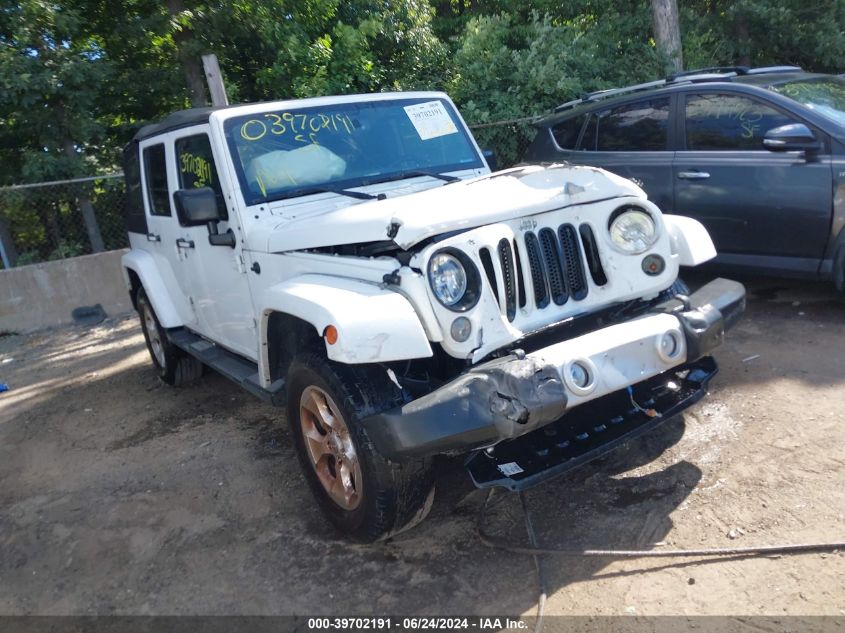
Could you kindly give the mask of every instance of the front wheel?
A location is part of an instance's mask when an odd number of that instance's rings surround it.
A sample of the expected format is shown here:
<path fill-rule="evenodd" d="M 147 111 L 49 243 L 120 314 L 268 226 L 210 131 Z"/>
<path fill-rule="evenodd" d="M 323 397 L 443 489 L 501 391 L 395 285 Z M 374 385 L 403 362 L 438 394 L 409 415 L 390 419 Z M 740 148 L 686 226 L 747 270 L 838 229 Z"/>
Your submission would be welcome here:
<path fill-rule="evenodd" d="M 355 539 L 364 542 L 376 541 L 414 526 L 426 516 L 433 500 L 434 482 L 429 460 L 423 459 L 399 463 L 391 462 L 378 453 L 360 423 L 365 417 L 401 402 L 397 389 L 387 378 L 385 370 L 366 366 L 349 366 L 331 362 L 316 354 L 292 361 L 287 378 L 287 415 L 299 459 L 309 485 L 323 513 L 336 528 Z"/>

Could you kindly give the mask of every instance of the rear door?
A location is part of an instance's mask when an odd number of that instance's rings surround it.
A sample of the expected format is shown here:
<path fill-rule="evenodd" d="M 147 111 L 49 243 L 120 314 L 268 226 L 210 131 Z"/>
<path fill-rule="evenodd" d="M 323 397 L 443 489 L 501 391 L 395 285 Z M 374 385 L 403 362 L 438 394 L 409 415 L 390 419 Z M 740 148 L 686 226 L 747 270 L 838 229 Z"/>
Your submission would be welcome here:
<path fill-rule="evenodd" d="M 767 130 L 791 123 L 806 123 L 772 105 L 746 95 L 703 90 L 681 95 L 680 141 L 673 168 L 676 212 L 699 219 L 710 232 L 722 262 L 766 269 L 812 273 L 817 271 L 827 240 L 832 210 L 832 179 L 830 155 L 827 150 L 808 158 L 797 152 L 770 152 L 763 147 L 762 140 Z M 820 140 L 824 134 L 814 129 Z"/>
<path fill-rule="evenodd" d="M 156 268 L 169 292 L 179 293 L 184 301 L 178 301 L 182 305 L 189 306 L 190 313 L 183 312 L 182 316 L 186 319 L 186 325 L 194 329 L 198 328 L 197 314 L 192 303 L 183 273 L 181 253 L 174 243 L 179 227 L 171 202 L 170 171 L 167 166 L 171 163 L 172 146 L 168 141 L 169 135 L 163 135 L 139 143 L 141 178 L 144 184 L 144 211 L 146 215 L 147 233 L 144 249 L 152 255 L 156 263 Z"/>
<path fill-rule="evenodd" d="M 670 109 L 672 97 L 663 95 L 641 99 L 592 112 L 586 116 L 576 143 L 577 151 L 570 152 L 568 157 L 574 164 L 586 164 L 601 167 L 633 181 L 644 189 L 651 200 L 664 211 L 671 212 L 673 203 L 672 166 L 674 152 L 670 150 Z M 558 144 L 566 141 L 562 133 L 564 129 L 551 128 Z"/>

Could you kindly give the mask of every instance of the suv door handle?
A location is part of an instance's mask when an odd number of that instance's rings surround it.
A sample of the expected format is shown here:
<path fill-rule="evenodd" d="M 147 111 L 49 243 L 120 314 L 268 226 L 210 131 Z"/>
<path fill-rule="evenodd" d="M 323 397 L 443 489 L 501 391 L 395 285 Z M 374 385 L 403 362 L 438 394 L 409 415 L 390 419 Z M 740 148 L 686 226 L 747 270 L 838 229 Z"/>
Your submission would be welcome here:
<path fill-rule="evenodd" d="M 178 248 L 188 248 L 192 249 L 195 248 L 195 244 L 193 240 L 189 240 L 184 238 L 179 238 L 175 241 Z"/>
<path fill-rule="evenodd" d="M 682 179 L 695 180 L 701 180 L 710 178 L 710 173 L 694 170 L 692 171 L 683 171 L 678 173 L 678 178 Z"/>
<path fill-rule="evenodd" d="M 160 242 L 161 238 L 159 234 L 151 233 L 153 232 L 148 232 L 146 237 L 148 241 L 153 242 Z"/>

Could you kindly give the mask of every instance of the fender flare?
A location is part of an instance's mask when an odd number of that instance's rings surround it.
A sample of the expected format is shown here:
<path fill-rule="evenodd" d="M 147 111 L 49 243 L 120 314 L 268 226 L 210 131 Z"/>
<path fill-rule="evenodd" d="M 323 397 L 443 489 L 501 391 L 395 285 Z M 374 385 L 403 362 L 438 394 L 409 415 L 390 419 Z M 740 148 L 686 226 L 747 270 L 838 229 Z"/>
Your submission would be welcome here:
<path fill-rule="evenodd" d="M 683 266 L 696 266 L 716 257 L 717 252 L 710 236 L 705 227 L 697 220 L 683 216 L 668 214 L 663 214 L 663 221 L 670 238 L 672 254 L 678 257 L 678 263 Z"/>
<path fill-rule="evenodd" d="M 169 289 L 152 255 L 145 251 L 133 249 L 122 256 L 121 261 L 125 283 L 131 293 L 131 282 L 128 271 L 132 270 L 138 277 L 151 303 L 160 324 L 165 328 L 171 328 L 183 326 L 189 320 L 184 317 L 190 313 L 190 308 L 180 292 L 177 297 Z M 174 278 L 170 287 L 178 287 Z"/>
<path fill-rule="evenodd" d="M 325 344 L 328 359 L 348 364 L 376 363 L 429 357 L 434 354 L 419 318 L 410 302 L 401 294 L 382 288 L 375 284 L 326 275 L 304 274 L 267 288 L 260 297 L 259 306 L 261 317 L 260 330 L 261 350 L 260 367 L 263 378 L 270 375 L 267 339 L 269 316 L 274 313 L 288 314 L 311 324 L 321 338 L 327 326 L 334 325 L 338 332 L 338 340 L 334 345 Z"/>

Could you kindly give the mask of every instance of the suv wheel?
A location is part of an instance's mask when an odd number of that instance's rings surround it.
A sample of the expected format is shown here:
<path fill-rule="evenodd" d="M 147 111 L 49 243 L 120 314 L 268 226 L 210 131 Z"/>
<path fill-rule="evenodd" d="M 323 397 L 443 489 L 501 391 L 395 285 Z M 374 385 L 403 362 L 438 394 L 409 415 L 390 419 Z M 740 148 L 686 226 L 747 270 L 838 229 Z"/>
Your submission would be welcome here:
<path fill-rule="evenodd" d="M 342 365 L 313 354 L 292 362 L 287 377 L 287 415 L 299 459 L 309 485 L 324 514 L 341 531 L 359 541 L 370 542 L 382 539 L 414 526 L 427 515 L 433 501 L 434 483 L 430 460 L 422 459 L 398 463 L 391 462 L 378 453 L 359 422 L 367 416 L 403 402 L 395 386 L 386 380 L 386 372 L 371 367 Z"/>
<path fill-rule="evenodd" d="M 180 386 L 187 384 L 196 380 L 201 376 L 203 367 L 200 361 L 184 352 L 170 343 L 161 325 L 143 288 L 139 288 L 137 296 L 137 307 L 146 344 L 154 366 L 161 380 L 169 385 Z"/>

